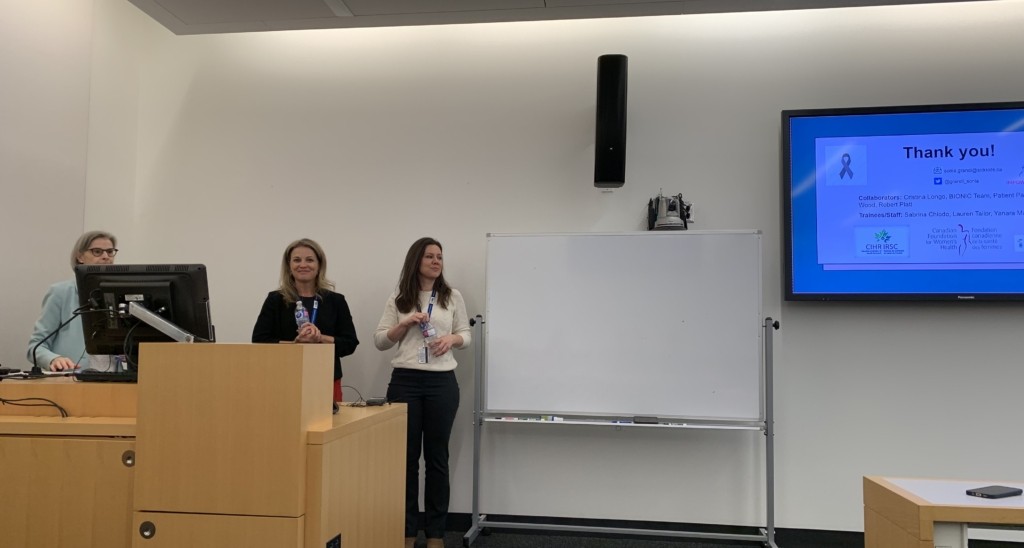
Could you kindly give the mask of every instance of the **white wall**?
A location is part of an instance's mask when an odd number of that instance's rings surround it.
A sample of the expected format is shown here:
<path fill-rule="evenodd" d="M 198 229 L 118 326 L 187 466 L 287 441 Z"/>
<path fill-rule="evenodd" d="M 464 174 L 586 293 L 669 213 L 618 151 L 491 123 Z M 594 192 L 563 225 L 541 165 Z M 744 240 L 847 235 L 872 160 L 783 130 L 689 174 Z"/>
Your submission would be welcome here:
<path fill-rule="evenodd" d="M 90 49 L 92 34 L 92 1 L 42 0 L 0 0 L 0 189 L 0 232 L 3 236 L 3 266 L 0 270 L 0 364 L 25 370 L 31 366 L 25 356 L 32 327 L 40 312 L 40 303 L 49 284 L 72 278 L 70 252 L 83 227 L 90 74 Z"/>
<path fill-rule="evenodd" d="M 779 111 L 792 108 L 1018 100 L 1024 85 L 1024 11 L 1020 2 L 989 3 L 609 20 L 175 37 L 154 31 L 153 52 L 140 67 L 137 159 L 94 158 L 118 174 L 134 161 L 133 259 L 143 262 L 203 262 L 210 267 L 214 318 L 221 341 L 247 341 L 264 294 L 275 287 L 279 256 L 287 241 L 307 235 L 325 244 L 333 278 L 350 301 L 362 345 L 344 364 L 346 382 L 373 396 L 386 391 L 390 354 L 373 350 L 371 336 L 410 242 L 427 234 L 445 243 L 448 277 L 465 294 L 470 313 L 482 313 L 486 232 L 620 231 L 640 228 L 647 199 L 663 187 L 695 201 L 701 229 L 759 228 L 765 231 L 765 312 L 782 320 L 777 356 L 778 524 L 784 527 L 859 530 L 862 526 L 860 476 L 870 474 L 1020 479 L 1021 440 L 1003 436 L 1018 429 L 1014 392 L 1022 383 L 1021 307 L 882 304 L 783 305 L 779 277 Z M 483 509 L 488 512 L 760 525 L 761 436 L 748 433 L 615 431 L 509 425 L 488 426 Z M 591 187 L 596 56 L 607 52 L 630 55 L 629 149 L 626 188 L 605 194 Z M 453 512 L 470 510 L 472 353 L 457 353 L 463 400 L 452 442 Z M 963 440 L 998 439 L 1002 450 L 978 452 Z M 968 403 L 963 395 L 986 392 L 993 403 Z M 102 192 L 103 179 L 90 179 L 90 197 Z M 87 218 L 97 215 L 102 203 L 90 201 Z"/>
<path fill-rule="evenodd" d="M 170 32 L 125 0 L 95 0 L 92 15 L 94 37 L 89 61 L 91 72 L 89 113 L 88 162 L 86 174 L 85 213 L 86 229 L 100 229 L 112 232 L 119 237 L 118 246 L 121 251 L 117 261 L 127 264 L 137 261 L 138 248 L 134 232 L 135 190 L 136 185 L 139 96 L 142 69 L 149 58 L 155 41 L 162 37 L 171 36 Z"/>

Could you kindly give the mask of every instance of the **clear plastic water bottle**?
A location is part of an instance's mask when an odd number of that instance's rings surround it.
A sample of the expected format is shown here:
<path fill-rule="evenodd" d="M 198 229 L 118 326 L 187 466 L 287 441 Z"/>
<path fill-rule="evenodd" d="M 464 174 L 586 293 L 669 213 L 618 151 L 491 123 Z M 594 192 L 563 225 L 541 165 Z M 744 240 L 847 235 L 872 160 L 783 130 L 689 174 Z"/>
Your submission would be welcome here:
<path fill-rule="evenodd" d="M 309 312 L 305 308 L 301 300 L 296 302 L 295 317 L 297 327 L 301 328 L 304 324 L 309 323 L 310 319 Z"/>

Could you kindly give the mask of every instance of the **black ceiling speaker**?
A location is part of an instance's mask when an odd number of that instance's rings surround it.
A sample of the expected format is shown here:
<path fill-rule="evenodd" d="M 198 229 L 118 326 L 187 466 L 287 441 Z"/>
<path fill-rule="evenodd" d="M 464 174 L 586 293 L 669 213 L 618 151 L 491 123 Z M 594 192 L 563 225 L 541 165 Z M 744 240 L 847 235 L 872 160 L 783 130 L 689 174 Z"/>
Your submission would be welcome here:
<path fill-rule="evenodd" d="M 624 55 L 602 55 L 598 59 L 598 74 L 594 185 L 599 188 L 618 188 L 623 186 L 625 173 L 627 84 L 628 58 Z"/>

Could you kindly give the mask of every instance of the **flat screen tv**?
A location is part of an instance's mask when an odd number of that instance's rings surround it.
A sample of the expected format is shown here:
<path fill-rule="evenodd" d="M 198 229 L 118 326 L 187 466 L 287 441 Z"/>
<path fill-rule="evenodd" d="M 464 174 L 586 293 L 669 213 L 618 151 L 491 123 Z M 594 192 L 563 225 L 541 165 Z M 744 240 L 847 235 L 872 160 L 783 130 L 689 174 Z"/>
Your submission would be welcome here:
<path fill-rule="evenodd" d="M 933 300 L 937 301 L 1024 300 L 1024 102 L 983 104 L 784 111 L 782 117 L 783 238 L 786 300 Z"/>

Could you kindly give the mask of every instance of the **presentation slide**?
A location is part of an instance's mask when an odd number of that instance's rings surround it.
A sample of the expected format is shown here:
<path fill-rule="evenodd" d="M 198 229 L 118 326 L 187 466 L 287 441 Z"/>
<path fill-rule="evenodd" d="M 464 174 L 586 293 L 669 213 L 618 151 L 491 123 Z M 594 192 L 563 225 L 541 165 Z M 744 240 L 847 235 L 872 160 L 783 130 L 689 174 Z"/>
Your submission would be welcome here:
<path fill-rule="evenodd" d="M 902 268 L 925 269 L 966 268 L 1024 268 L 1024 133 L 977 133 L 816 139 L 817 189 L 817 262 L 828 268 Z"/>
<path fill-rule="evenodd" d="M 823 296 L 851 294 L 873 296 L 922 294 L 966 298 L 988 294 L 1024 297 L 1024 108 L 1001 108 L 897 113 L 809 114 L 789 118 L 790 251 L 793 295 L 806 294 Z"/>

